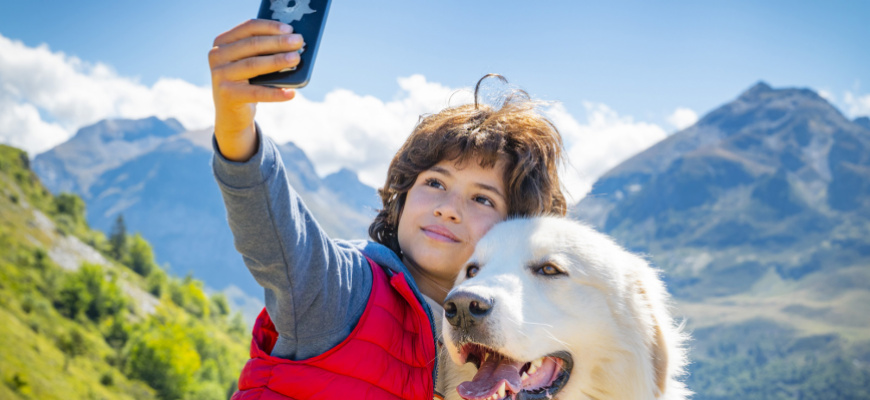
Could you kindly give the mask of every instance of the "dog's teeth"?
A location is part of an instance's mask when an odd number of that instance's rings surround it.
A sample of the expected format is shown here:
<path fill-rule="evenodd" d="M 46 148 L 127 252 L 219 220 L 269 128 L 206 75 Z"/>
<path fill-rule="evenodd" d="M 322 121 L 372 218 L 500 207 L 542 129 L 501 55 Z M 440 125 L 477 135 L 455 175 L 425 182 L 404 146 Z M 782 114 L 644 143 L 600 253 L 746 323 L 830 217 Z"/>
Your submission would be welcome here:
<path fill-rule="evenodd" d="M 537 368 L 541 366 L 543 362 L 543 357 L 538 359 L 537 359 L 532 362 L 532 366 L 535 368 Z"/>
<path fill-rule="evenodd" d="M 534 374 L 536 372 L 537 368 L 534 364 L 529 368 L 528 373 L 530 374 Z"/>
<path fill-rule="evenodd" d="M 527 372 L 523 372 L 521 379 L 524 381 L 528 379 L 529 377 L 529 376 Z"/>
<path fill-rule="evenodd" d="M 503 381 L 500 387 L 499 386 L 498 394 L 499 398 L 504 398 L 506 395 L 506 383 L 504 382 Z"/>

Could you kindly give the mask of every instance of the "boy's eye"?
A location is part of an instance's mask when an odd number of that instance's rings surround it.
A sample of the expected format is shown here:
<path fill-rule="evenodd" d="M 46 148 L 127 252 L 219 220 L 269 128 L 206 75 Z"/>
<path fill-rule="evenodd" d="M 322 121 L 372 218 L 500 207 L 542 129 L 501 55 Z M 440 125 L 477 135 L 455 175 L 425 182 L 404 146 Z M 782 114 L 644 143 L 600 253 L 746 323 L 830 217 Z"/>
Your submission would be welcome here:
<path fill-rule="evenodd" d="M 494 203 L 488 198 L 484 196 L 474 196 L 474 201 L 490 207 L 494 207 Z"/>
<path fill-rule="evenodd" d="M 431 187 L 436 188 L 443 189 L 444 187 L 442 183 L 436 179 L 432 178 L 429 178 L 425 180 L 425 185 Z"/>

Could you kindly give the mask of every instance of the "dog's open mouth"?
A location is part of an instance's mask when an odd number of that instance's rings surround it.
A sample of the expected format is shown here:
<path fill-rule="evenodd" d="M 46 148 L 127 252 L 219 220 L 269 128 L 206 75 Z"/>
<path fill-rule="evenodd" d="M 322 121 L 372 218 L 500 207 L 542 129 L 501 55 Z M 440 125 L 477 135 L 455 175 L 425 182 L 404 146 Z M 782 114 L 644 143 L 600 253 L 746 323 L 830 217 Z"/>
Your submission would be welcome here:
<path fill-rule="evenodd" d="M 461 359 L 463 363 L 472 362 L 479 369 L 471 381 L 461 383 L 457 388 L 459 395 L 465 400 L 496 400 L 500 399 L 527 400 L 550 399 L 560 391 L 568 381 L 573 365 L 573 360 L 568 352 L 558 352 L 529 362 L 513 360 L 485 346 L 471 343 L 461 347 Z"/>

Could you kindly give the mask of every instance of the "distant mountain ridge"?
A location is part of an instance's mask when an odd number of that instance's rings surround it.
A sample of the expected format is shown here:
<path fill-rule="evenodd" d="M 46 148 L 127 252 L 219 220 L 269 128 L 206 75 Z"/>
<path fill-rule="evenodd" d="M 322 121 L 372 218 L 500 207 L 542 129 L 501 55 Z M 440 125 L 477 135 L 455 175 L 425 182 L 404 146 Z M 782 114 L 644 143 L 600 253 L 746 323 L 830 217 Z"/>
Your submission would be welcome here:
<path fill-rule="evenodd" d="M 262 291 L 242 263 L 241 257 L 234 249 L 221 196 L 211 172 L 211 130 L 187 131 L 174 119 L 162 120 L 152 117 L 139 120 L 108 120 L 83 128 L 70 140 L 34 158 L 33 168 L 52 192 L 71 191 L 86 199 L 88 222 L 95 228 L 108 232 L 117 216 L 122 214 L 130 230 L 140 232 L 152 242 L 158 262 L 169 263 L 175 273 L 183 274 L 189 271 L 213 288 L 222 289 L 235 284 L 251 297 L 262 298 Z M 354 173 L 346 170 L 321 180 L 305 153 L 291 142 L 278 146 L 291 184 L 317 216 L 319 223 L 335 238 L 365 238 L 377 199 L 375 190 L 361 183 Z"/>
<path fill-rule="evenodd" d="M 721 251 L 748 246 L 756 253 L 767 253 L 768 259 L 754 267 L 754 278 L 745 279 L 733 290 L 740 291 L 749 287 L 771 266 L 784 276 L 797 277 L 823 267 L 816 259 L 831 251 L 826 246 L 840 246 L 837 237 L 849 236 L 848 257 L 838 256 L 845 264 L 868 255 L 851 247 L 852 240 L 865 241 L 847 232 L 862 229 L 870 213 L 870 129 L 848 119 L 815 92 L 807 89 L 774 89 L 760 82 L 731 102 L 707 114 L 693 126 L 675 134 L 614 168 L 599 179 L 588 196 L 575 208 L 575 216 L 584 219 L 621 238 L 629 247 L 663 257 L 673 251 L 684 253 L 690 248 Z M 707 267 L 717 270 L 715 257 L 707 264 L 667 262 L 663 265 L 672 275 L 692 281 L 705 280 L 712 286 L 721 288 L 721 281 Z M 708 286 L 695 284 L 698 294 L 710 295 Z M 776 253 L 795 247 L 798 257 L 786 255 Z M 721 272 L 728 274 L 729 269 L 722 265 Z"/>
<path fill-rule="evenodd" d="M 183 126 L 176 120 L 171 118 L 164 121 L 154 117 L 137 120 L 104 120 L 78 130 L 73 139 L 43 153 L 34 159 L 33 166 L 45 184 L 55 193 L 68 192 L 84 195 L 89 194 L 90 186 L 103 172 L 118 166 L 124 162 L 154 149 L 166 138 L 184 131 Z"/>

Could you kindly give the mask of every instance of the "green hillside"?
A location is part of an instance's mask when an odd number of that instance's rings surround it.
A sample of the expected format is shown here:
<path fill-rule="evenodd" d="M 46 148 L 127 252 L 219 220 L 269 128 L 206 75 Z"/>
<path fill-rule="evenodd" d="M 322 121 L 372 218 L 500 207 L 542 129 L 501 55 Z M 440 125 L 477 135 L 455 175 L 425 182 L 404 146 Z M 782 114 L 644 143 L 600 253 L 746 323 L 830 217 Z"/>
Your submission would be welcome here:
<path fill-rule="evenodd" d="M 0 344 L 0 399 L 226 399 L 234 391 L 239 372 L 247 357 L 249 334 L 240 314 L 232 314 L 223 295 L 207 296 L 200 281 L 169 276 L 154 263 L 151 247 L 140 235 L 127 235 L 121 222 L 110 236 L 89 229 L 85 221 L 85 203 L 76 196 L 64 194 L 55 197 L 44 188 L 30 168 L 27 155 L 18 149 L 0 145 Z"/>

